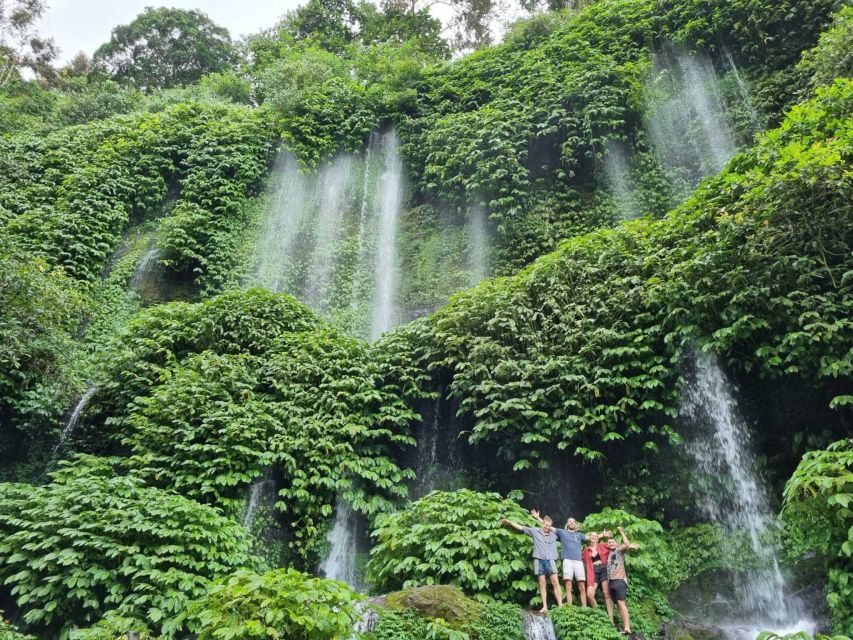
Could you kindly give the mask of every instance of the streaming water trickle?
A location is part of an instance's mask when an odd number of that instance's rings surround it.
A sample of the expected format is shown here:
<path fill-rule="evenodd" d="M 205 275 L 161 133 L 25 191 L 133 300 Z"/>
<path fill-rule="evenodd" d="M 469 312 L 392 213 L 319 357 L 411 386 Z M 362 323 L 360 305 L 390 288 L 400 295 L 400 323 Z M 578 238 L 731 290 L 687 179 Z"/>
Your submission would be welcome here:
<path fill-rule="evenodd" d="M 96 385 L 90 385 L 80 397 L 74 406 L 65 424 L 59 440 L 57 444 L 54 448 L 53 455 L 54 460 L 60 454 L 68 440 L 73 434 L 86 408 L 97 390 Z"/>
<path fill-rule="evenodd" d="M 529 640 L 556 640 L 556 633 L 552 621 L 547 615 L 543 615 L 530 612 L 525 612 L 523 616 L 523 626 L 525 637 Z"/>
<path fill-rule="evenodd" d="M 394 325 L 396 318 L 396 299 L 398 275 L 397 253 L 396 249 L 397 233 L 402 197 L 402 159 L 399 152 L 399 146 L 395 132 L 392 130 L 384 136 L 383 147 L 383 154 L 385 161 L 384 171 L 380 179 L 380 196 L 378 242 L 375 269 L 375 289 L 370 337 L 373 341 Z"/>
<path fill-rule="evenodd" d="M 793 596 L 780 570 L 774 545 L 769 535 L 774 520 L 765 486 L 756 467 L 749 428 L 740 414 L 736 400 L 736 389 L 727 377 L 716 357 L 705 352 L 693 352 L 683 388 L 681 417 L 696 428 L 697 434 L 687 442 L 687 449 L 695 464 L 697 475 L 696 497 L 700 507 L 710 520 L 723 526 L 727 540 L 735 544 L 740 540 L 747 544 L 756 560 L 756 566 L 739 573 L 737 588 L 743 594 L 737 598 L 741 611 L 732 611 L 729 620 L 717 622 L 731 630 L 733 636 L 747 638 L 756 628 L 773 629 L 813 629 L 813 623 L 803 619 L 803 605 Z"/>
<path fill-rule="evenodd" d="M 257 515 L 259 508 L 265 500 L 265 496 L 274 488 L 274 483 L 272 479 L 272 472 L 269 468 L 264 471 L 263 476 L 255 480 L 249 487 L 246 507 L 245 507 L 241 521 L 244 527 L 251 529 Z"/>
<path fill-rule="evenodd" d="M 730 127 L 728 116 L 721 101 L 718 89 L 719 79 L 709 58 L 702 55 L 694 55 L 669 47 L 657 54 L 648 87 L 649 103 L 646 108 L 648 133 L 658 156 L 663 164 L 681 171 L 684 179 L 695 182 L 703 176 L 718 172 L 734 154 L 736 149 Z"/>
<path fill-rule="evenodd" d="M 472 284 L 476 284 L 487 278 L 489 271 L 489 260 L 488 256 L 489 238 L 486 212 L 482 206 L 478 206 L 469 211 L 466 226 L 468 241 L 468 253 L 467 258 L 468 270 L 471 274 Z"/>
<path fill-rule="evenodd" d="M 634 193 L 630 181 L 627 152 L 622 144 L 614 142 L 609 145 L 604 161 L 604 171 L 610 193 L 614 200 L 621 220 L 628 220 L 637 217 L 638 212 L 635 202 Z"/>
<path fill-rule="evenodd" d="M 351 506 L 347 501 L 339 500 L 336 506 L 336 515 L 334 524 L 327 538 L 330 544 L 330 552 L 320 565 L 320 571 L 324 577 L 345 582 L 351 586 L 356 588 L 355 567 L 356 539 L 356 518 Z"/>
<path fill-rule="evenodd" d="M 761 121 L 751 97 L 749 89 L 742 77 L 739 69 L 728 47 L 723 47 L 723 53 L 738 87 L 738 91 L 749 116 L 752 132 L 754 133 L 760 130 L 761 126 Z"/>
<path fill-rule="evenodd" d="M 159 249 L 156 247 L 151 247 L 145 253 L 139 263 L 128 285 L 128 289 L 135 292 L 139 292 L 143 289 L 144 284 L 152 269 L 156 264 L 156 260 L 159 254 Z"/>

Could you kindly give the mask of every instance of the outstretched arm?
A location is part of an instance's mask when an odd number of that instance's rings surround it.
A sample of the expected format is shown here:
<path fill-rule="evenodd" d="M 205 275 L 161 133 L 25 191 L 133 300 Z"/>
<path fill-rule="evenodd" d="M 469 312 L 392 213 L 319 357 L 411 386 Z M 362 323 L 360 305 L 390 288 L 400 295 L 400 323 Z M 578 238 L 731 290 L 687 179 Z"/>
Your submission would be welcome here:
<path fill-rule="evenodd" d="M 523 532 L 524 528 L 523 526 L 510 520 L 506 519 L 501 519 L 500 523 L 511 527 L 517 531 Z"/>
<path fill-rule="evenodd" d="M 538 510 L 532 509 L 531 509 L 530 513 L 533 518 L 541 525 L 543 524 L 543 521 Z"/>
<path fill-rule="evenodd" d="M 619 546 L 621 550 L 636 550 L 640 548 L 640 545 L 636 543 L 630 543 L 630 542 L 622 526 L 617 528 L 623 539 L 623 544 Z"/>

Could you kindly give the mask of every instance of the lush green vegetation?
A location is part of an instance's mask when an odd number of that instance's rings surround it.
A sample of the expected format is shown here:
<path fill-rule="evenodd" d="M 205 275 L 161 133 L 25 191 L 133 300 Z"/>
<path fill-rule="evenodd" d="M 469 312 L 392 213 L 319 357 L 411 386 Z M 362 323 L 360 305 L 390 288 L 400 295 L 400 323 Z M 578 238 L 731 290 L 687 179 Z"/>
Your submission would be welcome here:
<path fill-rule="evenodd" d="M 850 298 L 849 214 L 852 82 L 840 81 L 818 92 L 818 98 L 792 109 L 783 126 L 762 136 L 756 148 L 735 158 L 720 176 L 706 181 L 689 201 L 661 221 L 643 220 L 567 240 L 560 248 L 514 277 L 490 280 L 471 291 L 460 294 L 436 314 L 403 327 L 384 340 L 388 366 L 408 396 L 428 396 L 444 389 L 459 401 L 459 413 L 470 418 L 472 442 L 492 442 L 520 470 L 535 464 L 554 447 L 571 451 L 585 460 L 601 459 L 612 447 L 654 448 L 680 439 L 673 425 L 679 399 L 677 364 L 685 348 L 697 342 L 726 356 L 731 365 L 769 377 L 795 375 L 816 381 L 849 376 Z M 846 396 L 837 396 L 834 406 L 846 404 Z"/>
<path fill-rule="evenodd" d="M 120 473 L 106 460 L 81 457 L 59 468 L 48 485 L 0 484 L 0 578 L 24 612 L 23 621 L 62 636 L 73 626 L 97 621 L 108 612 L 144 620 L 174 630 L 176 615 L 184 610 L 190 598 L 205 593 L 207 580 L 258 563 L 250 554 L 251 540 L 245 530 L 210 507 L 146 485 Z"/>
<path fill-rule="evenodd" d="M 853 440 L 847 439 L 833 443 L 826 449 L 807 453 L 786 485 L 782 517 L 787 526 L 785 530 L 792 554 L 799 555 L 812 551 L 820 552 L 826 559 L 828 570 L 828 600 L 833 619 L 833 629 L 843 634 L 853 635 L 853 615 L 848 604 L 853 596 Z"/>
<path fill-rule="evenodd" d="M 198 304 L 176 303 L 152 308 L 138 315 L 105 353 L 97 401 L 101 418 L 94 415 L 80 435 L 81 444 L 97 452 L 127 453 L 126 465 L 132 475 L 205 503 L 218 505 L 239 516 L 249 484 L 271 467 L 280 477 L 277 507 L 285 519 L 292 556 L 309 566 L 325 548 L 320 536 L 338 498 L 368 516 L 384 510 L 406 496 L 405 480 L 411 475 L 397 465 L 393 453 L 411 441 L 407 434 L 413 412 L 387 388 L 365 344 L 325 327 L 311 312 L 288 296 L 253 290 L 226 294 Z"/>
<path fill-rule="evenodd" d="M 0 604 L 7 610 L 0 637 L 111 640 L 138 629 L 144 638 L 347 638 L 362 606 L 374 607 L 379 621 L 369 640 L 522 640 L 521 611 L 537 597 L 529 566 L 529 540 L 500 525 L 500 518 L 533 523 L 520 502 L 534 483 L 568 455 L 584 480 L 559 497 L 589 502 L 585 530 L 624 527 L 639 549 L 628 558 L 633 626 L 650 638 L 672 614 L 666 595 L 703 572 L 747 566 L 751 559 L 720 550 L 720 528 L 690 519 L 678 416 L 683 359 L 696 349 L 715 351 L 748 384 L 783 382 L 825 402 L 828 422 L 796 433 L 795 452 L 763 433 L 759 462 L 771 478 L 787 477 L 804 448 L 810 448 L 786 485 L 781 520 L 790 565 L 815 552 L 836 632 L 853 634 L 849 603 L 853 595 L 853 454 L 844 430 L 851 406 L 853 134 L 852 9 L 839 0 L 548 0 L 551 9 L 514 24 L 501 44 L 453 59 L 441 25 L 420 2 L 309 1 L 269 30 L 239 43 L 198 12 L 153 8 L 114 32 L 92 61 L 79 56 L 62 68 L 51 67 L 53 45 L 32 31 L 44 4 L 31 0 L 13 24 L 0 6 L 0 480 L 0 527 Z M 309 172 L 342 151 L 362 152 L 374 133 L 395 126 L 408 172 L 397 247 L 406 277 L 399 294 L 403 311 L 423 314 L 472 281 L 473 214 L 486 212 L 494 278 L 454 296 L 447 305 L 368 344 L 339 329 L 355 327 L 351 284 L 329 283 L 340 317 L 321 318 L 290 296 L 241 287 L 267 194 L 269 164 L 278 145 L 294 153 Z M 703 156 L 668 164 L 653 139 L 651 121 L 672 96 L 679 59 L 702 67 L 733 145 L 742 149 L 720 174 Z M 368 590 L 388 597 L 367 606 L 346 584 L 311 576 L 326 553 L 336 505 L 351 505 L 374 545 L 364 567 Z M 446 464 L 471 487 L 407 500 L 431 444 L 413 439 L 420 427 L 468 440 Z M 601 612 L 569 608 L 552 613 L 559 638 L 613 640 L 616 633 Z M 466 45 L 485 41 L 492 0 L 453 0 Z M 152 298 L 136 287 L 142 262 L 152 248 L 170 289 Z M 623 154 L 630 198 L 620 196 L 609 173 L 615 152 Z M 353 272 L 361 248 L 353 235 L 334 258 Z M 249 525 L 247 497 L 269 486 L 260 521 Z M 57 437 L 75 405 L 86 410 L 75 427 Z M 688 129 L 699 133 L 701 114 L 691 115 Z"/>

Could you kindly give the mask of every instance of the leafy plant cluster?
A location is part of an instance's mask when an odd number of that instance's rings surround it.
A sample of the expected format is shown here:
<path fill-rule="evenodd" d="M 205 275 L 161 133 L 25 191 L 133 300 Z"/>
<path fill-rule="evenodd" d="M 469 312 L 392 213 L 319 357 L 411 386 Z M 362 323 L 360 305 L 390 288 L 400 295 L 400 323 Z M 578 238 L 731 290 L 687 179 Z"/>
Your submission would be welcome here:
<path fill-rule="evenodd" d="M 827 596 L 835 632 L 847 635 L 853 634 L 853 616 L 849 604 L 853 595 L 853 440 L 845 439 L 833 443 L 826 449 L 807 452 L 785 487 L 782 517 L 791 554 L 799 556 L 805 553 L 817 551 L 825 558 L 828 571 Z"/>
<path fill-rule="evenodd" d="M 218 505 L 239 516 L 249 485 L 270 469 L 276 480 L 279 516 L 286 522 L 287 539 L 293 558 L 309 567 L 323 547 L 322 534 L 338 498 L 347 501 L 360 513 L 373 515 L 405 497 L 408 475 L 395 460 L 400 448 L 412 444 L 407 428 L 414 414 L 384 382 L 364 343 L 325 327 L 317 317 L 290 297 L 258 290 L 228 293 L 198 304 L 174 303 L 147 309 L 133 319 L 105 354 L 99 388 L 88 424 L 81 431 L 76 446 L 103 452 L 106 436 L 109 451 L 128 454 L 125 463 L 132 475 L 205 503 Z"/>
<path fill-rule="evenodd" d="M 119 615 L 143 619 L 167 629 L 176 629 L 176 618 L 193 596 L 204 594 L 208 579 L 258 564 L 250 553 L 251 539 L 242 527 L 215 510 L 172 493 L 143 485 L 138 480 L 120 475 L 109 460 L 82 457 L 60 466 L 46 486 L 0 483 L 0 580 L 24 612 L 23 621 L 63 636 L 75 625 L 91 624 L 111 610 Z"/>
<path fill-rule="evenodd" d="M 212 585 L 204 596 L 195 601 L 179 616 L 179 620 L 196 633 L 199 640 L 246 640 L 251 638 L 301 640 L 334 640 L 349 636 L 359 615 L 356 606 L 362 596 L 353 592 L 345 583 L 315 578 L 291 569 L 278 569 L 260 574 L 245 570 L 236 572 Z"/>
<path fill-rule="evenodd" d="M 557 638 L 561 640 L 617 640 L 621 637 L 620 633 L 610 621 L 603 607 L 593 608 L 584 608 L 568 606 L 552 610 L 549 615 L 552 619 Z"/>
<path fill-rule="evenodd" d="M 376 347 L 385 367 L 410 399 L 445 394 L 459 400 L 459 412 L 471 426 L 470 442 L 490 442 L 520 470 L 544 462 L 551 449 L 567 449 L 586 460 L 602 459 L 608 448 L 636 439 L 636 445 L 655 451 L 659 443 L 681 441 L 674 422 L 679 404 L 679 366 L 685 347 L 695 341 L 722 354 L 733 367 L 769 377 L 795 376 L 827 384 L 850 373 L 850 219 L 853 82 L 840 80 L 812 100 L 792 109 L 781 127 L 762 135 L 755 149 L 736 157 L 722 174 L 706 181 L 689 201 L 662 220 L 643 220 L 573 238 L 514 277 L 493 279 L 454 297 L 446 307 L 389 335 Z M 832 406 L 845 405 L 847 397 L 837 395 Z"/>
<path fill-rule="evenodd" d="M 502 518 L 528 524 L 532 523 L 529 514 L 514 501 L 493 493 L 481 493 L 465 489 L 452 492 L 435 491 L 413 503 L 408 509 L 378 517 L 372 533 L 375 542 L 367 567 L 367 579 L 378 591 L 384 591 L 433 584 L 446 584 L 458 587 L 476 599 L 484 601 L 527 602 L 535 595 L 536 587 L 527 575 L 531 573 L 529 540 L 500 524 Z"/>

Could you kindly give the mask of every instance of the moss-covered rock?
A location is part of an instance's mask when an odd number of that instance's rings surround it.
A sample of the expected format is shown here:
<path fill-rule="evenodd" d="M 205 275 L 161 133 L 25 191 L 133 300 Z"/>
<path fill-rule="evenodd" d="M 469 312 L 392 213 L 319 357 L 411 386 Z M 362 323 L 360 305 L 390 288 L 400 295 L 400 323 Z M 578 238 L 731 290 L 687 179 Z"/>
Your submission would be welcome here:
<path fill-rule="evenodd" d="M 449 623 L 462 625 L 478 618 L 481 612 L 481 605 L 464 594 L 460 589 L 446 585 L 427 585 L 390 593 L 386 599 L 386 604 L 390 607 L 396 609 L 415 609 L 422 617 L 442 619 Z"/>

